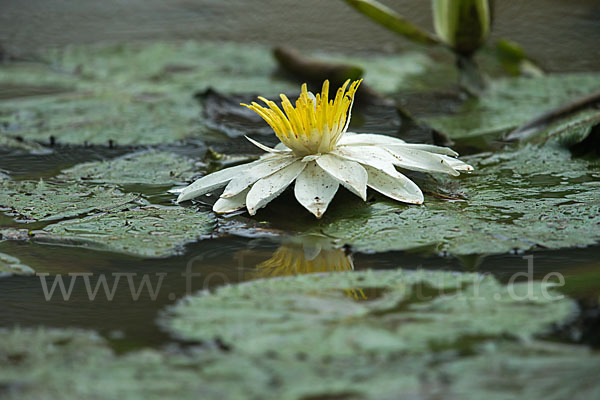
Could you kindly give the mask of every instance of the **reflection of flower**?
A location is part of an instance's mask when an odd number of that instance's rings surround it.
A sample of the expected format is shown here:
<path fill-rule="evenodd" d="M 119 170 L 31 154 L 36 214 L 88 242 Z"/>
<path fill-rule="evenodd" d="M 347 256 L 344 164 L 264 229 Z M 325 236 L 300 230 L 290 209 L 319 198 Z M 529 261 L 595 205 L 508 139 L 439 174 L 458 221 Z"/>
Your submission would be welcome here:
<path fill-rule="evenodd" d="M 395 166 L 407 169 L 426 172 L 441 172 L 456 176 L 462 171 L 471 171 L 472 167 L 455 158 L 457 154 L 450 149 L 426 144 L 409 144 L 399 139 L 382 135 L 346 133 L 350 119 L 350 112 L 355 94 L 361 81 L 352 83 L 348 80 L 337 92 L 333 100 L 329 99 L 329 82 L 325 80 L 321 93 L 314 96 L 304 85 L 294 108 L 286 95 L 281 95 L 283 112 L 274 102 L 260 98 L 268 107 L 263 107 L 255 102 L 245 106 L 257 112 L 271 126 L 282 143 L 273 149 L 249 139 L 253 143 L 268 153 L 255 162 L 225 169 L 203 177 L 181 191 L 177 202 L 188 200 L 226 185 L 225 189 L 213 208 L 215 212 L 223 213 L 237 210 L 246 207 L 251 215 L 277 197 L 295 180 L 295 197 L 303 206 L 317 217 L 321 218 L 341 184 L 365 201 L 367 186 L 395 200 L 415 204 L 423 204 L 423 194 L 416 184 L 396 170 Z"/>
<path fill-rule="evenodd" d="M 302 243 L 287 243 L 280 246 L 269 259 L 257 265 L 255 278 L 268 278 L 306 274 L 350 271 L 354 269 L 353 261 L 351 255 L 346 253 L 343 249 L 327 246 L 325 241 L 305 241 Z M 350 289 L 345 292 L 356 299 L 366 299 L 365 295 L 361 289 Z"/>
<path fill-rule="evenodd" d="M 257 275 L 262 278 L 316 273 L 335 272 L 353 270 L 354 268 L 351 256 L 346 254 L 342 249 L 315 249 L 316 254 L 309 254 L 302 245 L 295 245 L 287 244 L 281 246 L 276 250 L 271 258 L 261 263 L 257 267 Z"/>

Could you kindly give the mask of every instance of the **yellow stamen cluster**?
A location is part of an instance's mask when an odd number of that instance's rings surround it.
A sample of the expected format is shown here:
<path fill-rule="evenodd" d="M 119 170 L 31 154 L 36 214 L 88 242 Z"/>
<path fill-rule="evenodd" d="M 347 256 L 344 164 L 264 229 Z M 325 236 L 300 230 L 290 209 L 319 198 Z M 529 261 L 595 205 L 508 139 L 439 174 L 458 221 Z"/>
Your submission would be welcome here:
<path fill-rule="evenodd" d="M 242 104 L 257 113 L 271 126 L 282 143 L 292 150 L 299 156 L 312 154 L 325 153 L 332 150 L 345 132 L 350 118 L 350 111 L 356 91 L 362 80 L 352 82 L 348 79 L 341 88 L 339 88 L 334 99 L 329 100 L 329 81 L 326 80 L 323 84 L 321 93 L 316 95 L 308 92 L 306 83 L 302 85 L 302 90 L 294 108 L 291 102 L 285 95 L 281 93 L 281 105 L 285 113 L 281 110 L 275 102 L 259 97 L 269 108 L 264 107 L 255 102 L 250 105 Z"/>

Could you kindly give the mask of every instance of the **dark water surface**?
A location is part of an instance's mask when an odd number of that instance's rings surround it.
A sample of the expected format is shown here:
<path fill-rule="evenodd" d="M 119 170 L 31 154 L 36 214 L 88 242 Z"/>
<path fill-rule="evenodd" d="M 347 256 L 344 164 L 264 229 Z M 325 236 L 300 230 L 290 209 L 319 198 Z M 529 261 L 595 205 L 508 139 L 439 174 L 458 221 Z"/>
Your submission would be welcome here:
<path fill-rule="evenodd" d="M 78 248 L 14 242 L 0 242 L 0 250 L 20 258 L 22 262 L 36 268 L 37 272 L 50 274 L 46 279 L 49 288 L 59 274 L 67 287 L 75 279 L 70 297 L 65 301 L 58 287 L 50 300 L 46 300 L 40 277 L 19 277 L 0 280 L 0 326 L 27 326 L 76 327 L 94 329 L 111 339 L 117 348 L 123 349 L 161 345 L 169 341 L 168 336 L 160 331 L 155 322 L 161 310 L 186 294 L 206 289 L 213 289 L 224 284 L 233 284 L 262 277 L 259 264 L 269 259 L 281 245 L 278 240 L 229 237 L 221 239 L 200 242 L 187 246 L 185 254 L 163 259 L 144 259 Z M 592 278 L 600 265 L 600 247 L 554 251 L 541 251 L 461 259 L 439 256 L 424 257 L 404 252 L 392 252 L 376 254 L 351 254 L 355 270 L 372 269 L 382 270 L 395 268 L 458 271 L 491 274 L 503 282 L 523 281 L 530 272 L 533 279 L 540 280 L 549 274 L 559 272 L 566 278 L 565 292 L 586 304 L 598 297 L 598 285 L 586 285 L 586 275 Z M 82 276 L 75 277 L 69 273 L 91 273 L 90 282 L 93 289 L 101 275 L 105 275 L 110 287 L 116 288 L 114 298 L 109 301 L 102 288 L 92 301 Z M 154 299 L 145 288 L 136 300 L 127 277 L 121 277 L 115 286 L 115 273 L 132 274 L 133 291 L 137 292 L 146 276 L 154 290 Z M 528 269 L 528 256 L 533 256 L 533 269 Z M 578 341 L 572 335 L 563 340 Z"/>
<path fill-rule="evenodd" d="M 291 46 L 307 49 L 333 50 L 345 52 L 362 51 L 395 51 L 404 47 L 407 43 L 394 34 L 364 18 L 340 0 L 226 0 L 107 0 L 103 1 L 43 0 L 3 0 L 0 4 L 0 44 L 13 54 L 27 55 L 44 48 L 101 42 L 120 42 L 140 40 L 227 40 Z M 596 0 L 496 0 L 493 39 L 508 38 L 521 44 L 531 56 L 551 71 L 587 71 L 600 69 L 600 3 Z M 383 0 L 382 2 L 425 29 L 433 30 L 429 0 Z"/>

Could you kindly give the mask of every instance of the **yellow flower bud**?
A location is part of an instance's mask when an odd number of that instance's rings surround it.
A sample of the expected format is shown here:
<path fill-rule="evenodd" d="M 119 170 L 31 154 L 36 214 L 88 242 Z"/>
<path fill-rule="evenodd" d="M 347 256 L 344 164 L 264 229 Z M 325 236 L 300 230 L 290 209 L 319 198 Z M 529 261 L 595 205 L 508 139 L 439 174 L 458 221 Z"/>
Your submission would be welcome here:
<path fill-rule="evenodd" d="M 485 41 L 490 31 L 491 19 L 491 7 L 488 0 L 432 0 L 435 30 L 439 38 L 459 54 L 469 55 L 476 51 Z"/>

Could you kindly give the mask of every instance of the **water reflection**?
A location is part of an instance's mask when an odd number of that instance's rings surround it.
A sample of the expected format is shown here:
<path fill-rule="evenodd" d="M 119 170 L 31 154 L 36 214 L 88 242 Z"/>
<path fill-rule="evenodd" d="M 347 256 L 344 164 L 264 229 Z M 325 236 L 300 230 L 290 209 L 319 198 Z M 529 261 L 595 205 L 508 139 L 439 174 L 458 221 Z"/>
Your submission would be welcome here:
<path fill-rule="evenodd" d="M 260 278 L 266 278 L 305 274 L 333 272 L 347 271 L 354 270 L 352 255 L 344 250 L 338 247 L 330 240 L 323 237 L 310 235 L 287 240 L 281 245 L 277 249 L 269 259 L 260 263 L 256 266 L 255 277 Z"/>
<path fill-rule="evenodd" d="M 278 247 L 269 259 L 258 264 L 254 272 L 254 277 L 259 279 L 306 274 L 341 272 L 354 270 L 354 266 L 352 254 L 341 248 L 329 239 L 315 235 L 291 238 Z M 365 293 L 360 287 L 344 291 L 356 300 L 367 300 Z"/>
<path fill-rule="evenodd" d="M 337 242 L 326 237 L 313 235 L 287 239 L 227 237 L 214 241 L 200 241 L 188 246 L 184 254 L 162 259 L 143 259 L 107 252 L 100 252 L 89 249 L 0 240 L 0 253 L 10 254 L 38 272 L 51 274 L 47 277 L 49 288 L 57 275 L 62 275 L 68 290 L 71 280 L 68 273 L 90 274 L 90 288 L 96 288 L 101 276 L 105 276 L 110 288 L 116 287 L 114 298 L 108 299 L 100 286 L 95 297 L 92 301 L 83 277 L 78 277 L 74 282 L 69 300 L 65 301 L 58 287 L 52 300 L 46 300 L 41 285 L 40 277 L 35 276 L 4 278 L 0 280 L 0 327 L 29 326 L 72 327 L 92 329 L 112 338 L 116 332 L 123 337 L 114 346 L 124 348 L 162 345 L 171 340 L 154 322 L 159 312 L 188 293 L 194 293 L 201 290 L 213 290 L 224 284 L 236 284 L 244 281 L 304 274 L 312 274 L 371 269 L 382 270 L 399 268 L 456 271 L 474 270 L 480 273 L 491 273 L 502 282 L 507 282 L 516 273 L 527 272 L 528 265 L 522 254 L 493 255 L 483 258 L 461 259 L 432 255 L 425 257 L 422 253 L 396 252 L 372 254 L 351 254 Z M 566 277 L 565 293 L 590 304 L 584 307 L 592 313 L 597 312 L 598 296 L 597 262 L 600 252 L 600 246 L 590 248 L 532 252 L 535 256 L 535 268 L 532 277 L 538 281 L 550 272 L 560 272 Z M 140 298 L 134 299 L 126 276 L 117 285 L 115 274 L 134 274 L 132 281 L 138 292 L 146 275 L 156 294 L 154 299 L 149 295 L 147 287 L 142 288 Z M 358 300 L 373 300 L 381 294 L 372 288 L 363 291 L 358 288 L 346 293 Z M 597 333 L 597 317 L 591 318 L 587 326 L 595 326 L 590 332 Z M 192 274 L 189 288 L 185 276 L 189 266 Z"/>

